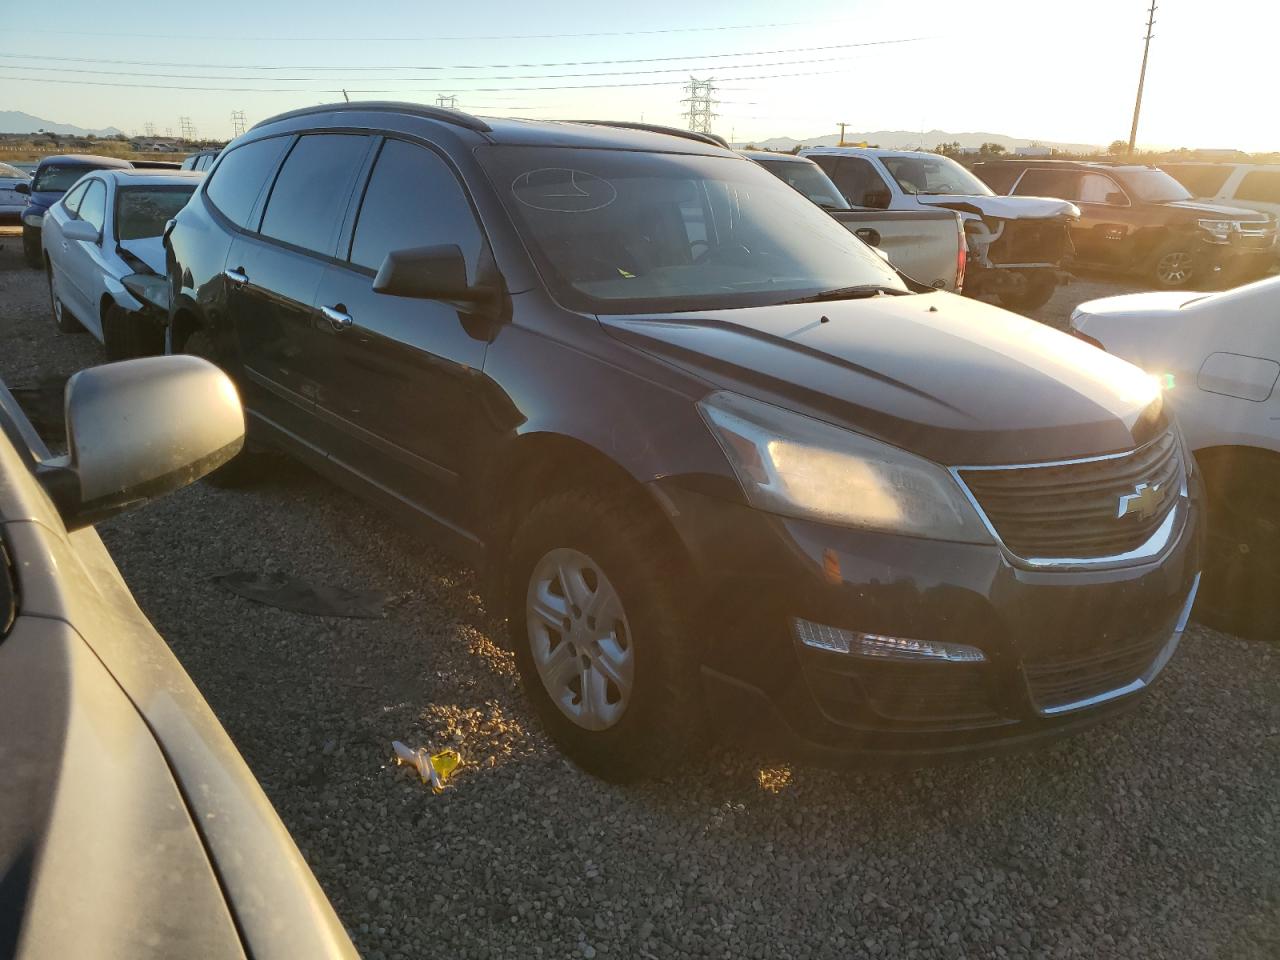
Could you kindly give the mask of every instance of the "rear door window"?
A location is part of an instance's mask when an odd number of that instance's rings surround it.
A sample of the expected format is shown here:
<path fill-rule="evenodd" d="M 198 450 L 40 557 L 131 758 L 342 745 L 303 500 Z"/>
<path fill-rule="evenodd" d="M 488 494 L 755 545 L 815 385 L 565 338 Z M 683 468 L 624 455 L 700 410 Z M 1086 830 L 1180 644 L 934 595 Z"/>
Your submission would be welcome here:
<path fill-rule="evenodd" d="M 1044 197 L 1075 201 L 1079 197 L 1079 185 L 1080 174 L 1075 171 L 1028 169 L 1019 181 L 1014 190 L 1015 195 Z"/>
<path fill-rule="evenodd" d="M 278 137 L 251 142 L 228 153 L 210 179 L 205 194 L 216 209 L 238 226 L 249 227 L 249 220 L 260 194 L 289 142 L 290 137 Z"/>
<path fill-rule="evenodd" d="M 1245 176 L 1236 192 L 1235 200 L 1254 201 L 1269 203 L 1280 203 L 1280 170 L 1275 171 L 1252 171 Z"/>
<path fill-rule="evenodd" d="M 384 142 L 361 204 L 353 239 L 350 258 L 353 264 L 376 271 L 389 252 L 423 246 L 455 244 L 464 252 L 469 278 L 474 283 L 481 250 L 484 244 L 483 235 L 464 190 L 450 167 L 431 149 L 392 139 Z"/>
<path fill-rule="evenodd" d="M 78 208 L 77 213 L 79 217 L 101 231 L 105 223 L 106 203 L 106 193 L 105 186 L 101 180 L 95 179 L 89 182 L 85 193 Z"/>
<path fill-rule="evenodd" d="M 334 134 L 315 134 L 301 137 L 286 158 L 267 201 L 261 227 L 264 236 L 308 250 L 325 254 L 332 253 L 355 179 L 368 151 L 369 138 L 362 135 Z"/>

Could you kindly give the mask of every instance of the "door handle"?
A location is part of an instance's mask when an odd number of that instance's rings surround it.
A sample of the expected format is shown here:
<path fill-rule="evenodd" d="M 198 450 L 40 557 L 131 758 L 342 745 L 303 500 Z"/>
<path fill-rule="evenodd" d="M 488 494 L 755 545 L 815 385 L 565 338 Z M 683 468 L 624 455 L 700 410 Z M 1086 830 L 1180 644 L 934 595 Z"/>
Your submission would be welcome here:
<path fill-rule="evenodd" d="M 235 286 L 242 286 L 248 283 L 248 277 L 241 267 L 234 269 L 228 269 L 224 270 L 224 277 Z"/>
<path fill-rule="evenodd" d="M 352 326 L 354 321 L 351 315 L 347 313 L 341 303 L 333 307 L 323 305 L 319 310 L 335 331 L 342 331 Z"/>

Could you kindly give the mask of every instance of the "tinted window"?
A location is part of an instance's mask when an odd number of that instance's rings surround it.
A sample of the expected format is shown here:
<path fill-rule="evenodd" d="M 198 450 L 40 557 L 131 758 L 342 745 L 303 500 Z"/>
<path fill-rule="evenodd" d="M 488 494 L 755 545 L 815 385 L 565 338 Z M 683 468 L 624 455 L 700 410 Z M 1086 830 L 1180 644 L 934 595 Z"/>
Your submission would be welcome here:
<path fill-rule="evenodd" d="M 289 141 L 288 136 L 251 142 L 228 153 L 209 182 L 206 195 L 214 206 L 237 225 L 247 226 L 249 218 L 258 197 Z"/>
<path fill-rule="evenodd" d="M 832 157 L 834 169 L 832 178 L 841 191 L 851 203 L 857 206 L 884 209 L 889 207 L 891 200 L 891 193 L 883 178 L 870 161 L 857 157 Z"/>
<path fill-rule="evenodd" d="M 105 185 L 99 180 L 94 180 L 89 182 L 87 189 L 77 211 L 79 217 L 92 225 L 101 232 L 105 223 L 106 201 L 106 194 Z"/>
<path fill-rule="evenodd" d="M 452 170 L 431 150 L 396 140 L 388 140 L 380 152 L 361 206 L 351 252 L 352 263 L 376 270 L 390 251 L 439 244 L 456 244 L 462 249 L 468 265 L 468 276 L 473 282 L 483 239 L 470 204 Z"/>
<path fill-rule="evenodd" d="M 194 169 L 196 157 L 192 156 L 183 160 L 180 168 L 184 170 L 189 170 Z"/>
<path fill-rule="evenodd" d="M 1071 171 L 1061 170 L 1027 169 L 1014 190 L 1015 195 L 1044 197 L 1071 200 L 1078 197 L 1078 181 L 1081 174 Z"/>
<path fill-rule="evenodd" d="M 1163 169 L 1181 183 L 1193 195 L 1199 197 L 1213 197 L 1219 192 L 1233 171 L 1233 167 L 1222 165 L 1188 165 L 1176 164 Z"/>
<path fill-rule="evenodd" d="M 44 164 L 38 169 L 32 184 L 32 190 L 36 192 L 64 192 L 88 171 L 96 168 L 80 164 L 69 165 L 55 164 Z"/>
<path fill-rule="evenodd" d="M 129 187 L 117 190 L 115 226 L 117 238 L 123 241 L 160 236 L 166 223 L 181 210 L 194 190 L 195 184 L 189 186 L 163 186 Z"/>
<path fill-rule="evenodd" d="M 1252 171 L 1245 176 L 1236 192 L 1236 200 L 1250 200 L 1271 203 L 1280 203 L 1280 171 Z"/>
<path fill-rule="evenodd" d="M 847 209 L 848 204 L 827 174 L 815 164 L 807 162 L 768 160 L 757 160 L 765 169 L 818 205 L 833 209 Z"/>
<path fill-rule="evenodd" d="M 261 228 L 262 235 L 324 254 L 332 252 L 339 226 L 345 210 L 351 187 L 369 144 L 367 137 L 351 135 L 314 135 L 301 137 L 285 161 L 268 200 Z"/>
<path fill-rule="evenodd" d="M 72 190 L 65 194 L 62 201 L 63 205 L 69 210 L 74 213 L 77 209 L 82 198 L 87 188 L 88 182 L 78 185 Z"/>

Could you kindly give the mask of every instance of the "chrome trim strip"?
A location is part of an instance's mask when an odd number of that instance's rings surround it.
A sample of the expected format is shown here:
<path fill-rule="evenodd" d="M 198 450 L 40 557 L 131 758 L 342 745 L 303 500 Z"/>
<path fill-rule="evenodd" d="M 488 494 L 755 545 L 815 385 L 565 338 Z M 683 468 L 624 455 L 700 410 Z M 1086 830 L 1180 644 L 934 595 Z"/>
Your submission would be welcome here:
<path fill-rule="evenodd" d="M 1174 434 L 1175 452 L 1182 467 L 1182 481 L 1179 497 L 1155 532 L 1140 546 L 1124 553 L 1092 558 L 1042 557 L 1024 557 L 1014 552 L 1003 540 L 981 505 L 961 475 L 962 471 L 1001 471 L 1035 469 L 1108 461 L 1135 456 L 1164 438 L 1163 434 L 1128 452 L 1071 459 L 1023 464 L 1005 465 L 957 466 L 947 468 L 992 538 L 1009 556 L 1020 564 L 1036 569 L 1049 569 L 1091 567 L 1123 564 L 1157 557 L 1174 538 L 1175 526 L 1180 534 L 1180 526 L 1177 522 L 1180 515 L 1185 519 L 1185 509 L 1180 509 L 1189 498 L 1187 483 L 1187 465 L 1184 460 L 1182 442 Z"/>
<path fill-rule="evenodd" d="M 1121 687 L 1077 701 L 1048 708 L 1036 708 L 1042 716 L 1055 716 L 1099 705 L 1137 692 L 1149 686 L 1162 671 L 1172 657 L 1179 644 L 1192 610 L 1202 574 L 1197 573 L 1170 639 L 1144 673 L 1132 682 Z"/>

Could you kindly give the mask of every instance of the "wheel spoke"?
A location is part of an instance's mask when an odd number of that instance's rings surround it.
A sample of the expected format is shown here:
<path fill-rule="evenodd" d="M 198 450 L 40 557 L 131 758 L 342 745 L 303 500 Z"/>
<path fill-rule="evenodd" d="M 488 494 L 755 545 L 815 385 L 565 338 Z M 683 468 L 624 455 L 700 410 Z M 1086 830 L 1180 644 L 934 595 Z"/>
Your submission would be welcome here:
<path fill-rule="evenodd" d="M 548 682 L 567 686 L 577 669 L 576 655 L 571 651 L 569 641 L 561 640 L 554 647 L 550 647 L 539 659 L 539 671 Z"/>
<path fill-rule="evenodd" d="M 569 603 L 565 598 L 556 596 L 550 593 L 545 584 L 540 584 L 537 589 L 536 595 L 530 606 L 530 612 L 546 626 L 557 631 L 561 631 L 569 614 Z"/>
<path fill-rule="evenodd" d="M 589 599 L 590 594 L 579 566 L 562 562 L 558 568 L 559 579 L 568 603 L 583 610 Z"/>
<path fill-rule="evenodd" d="M 632 655 L 630 650 L 621 648 L 614 637 L 611 635 L 598 642 L 599 650 L 595 663 L 597 670 L 616 686 L 624 701 L 630 696 L 632 681 Z"/>

